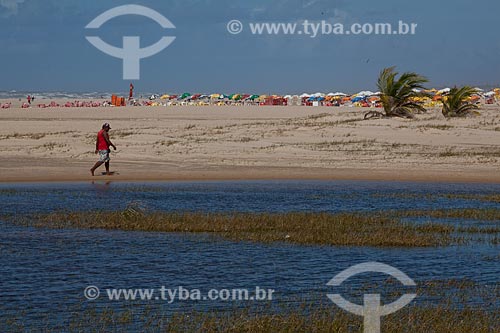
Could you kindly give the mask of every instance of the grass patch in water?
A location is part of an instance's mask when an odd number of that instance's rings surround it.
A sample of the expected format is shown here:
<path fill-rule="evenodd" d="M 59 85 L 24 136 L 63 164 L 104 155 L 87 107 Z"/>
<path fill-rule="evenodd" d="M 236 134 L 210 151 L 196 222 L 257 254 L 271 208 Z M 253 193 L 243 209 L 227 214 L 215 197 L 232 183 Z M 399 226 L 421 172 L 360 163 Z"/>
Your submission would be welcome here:
<path fill-rule="evenodd" d="M 487 208 L 483 209 L 473 208 L 467 208 L 465 209 L 448 209 L 426 210 L 419 210 L 399 211 L 395 212 L 396 216 L 401 217 L 426 217 L 436 219 L 464 219 L 486 221 L 495 221 L 500 222 L 500 209 L 494 208 Z"/>
<path fill-rule="evenodd" d="M 455 210 L 388 212 L 366 214 L 362 213 L 195 213 L 188 212 L 182 213 L 163 212 L 148 213 L 131 208 L 118 212 L 106 212 L 96 211 L 92 212 L 58 213 L 40 214 L 33 216 L 9 218 L 12 224 L 61 229 L 66 228 L 183 233 L 200 233 L 211 234 L 235 241 L 249 241 L 269 243 L 276 242 L 339 246 L 410 247 L 444 246 L 467 243 L 468 239 L 456 233 L 479 234 L 494 234 L 500 231 L 498 226 L 489 226 L 484 230 L 476 226 L 455 226 L 450 224 L 430 222 L 422 223 L 401 222 L 400 218 L 407 217 L 458 218 L 457 217 L 482 220 L 493 219 L 500 215 L 500 211 L 492 209 L 486 210 Z M 483 239 L 487 241 L 496 239 L 489 237 Z"/>
<path fill-rule="evenodd" d="M 500 203 L 500 194 L 468 194 L 446 193 L 442 194 L 424 193 L 412 193 L 401 192 L 397 193 L 376 193 L 372 194 L 372 197 L 377 198 L 400 199 L 423 199 L 430 200 L 442 198 L 451 199 L 476 200 L 485 202 L 489 202 Z"/>
<path fill-rule="evenodd" d="M 68 332 L 174 332 L 234 333 L 275 332 L 363 332 L 362 318 L 338 309 L 332 304 L 304 304 L 293 308 L 286 308 L 280 311 L 265 308 L 261 311 L 250 309 L 235 309 L 231 311 L 219 311 L 207 312 L 195 311 L 177 312 L 167 316 L 168 310 L 147 310 L 142 313 L 132 309 L 118 311 L 111 309 L 97 310 L 91 309 L 81 312 L 72 312 L 72 317 L 64 330 Z M 458 310 L 445 305 L 426 306 L 411 305 L 395 313 L 381 319 L 381 332 L 388 333 L 411 332 L 416 333 L 438 332 L 443 333 L 485 333 L 498 332 L 500 328 L 499 313 L 477 307 L 465 306 Z M 22 320 L 9 319 L 2 324 L 9 332 L 26 332 L 26 326 L 22 324 Z M 52 330 L 50 323 L 40 323 L 36 329 L 45 332 L 58 332 L 62 329 Z"/>

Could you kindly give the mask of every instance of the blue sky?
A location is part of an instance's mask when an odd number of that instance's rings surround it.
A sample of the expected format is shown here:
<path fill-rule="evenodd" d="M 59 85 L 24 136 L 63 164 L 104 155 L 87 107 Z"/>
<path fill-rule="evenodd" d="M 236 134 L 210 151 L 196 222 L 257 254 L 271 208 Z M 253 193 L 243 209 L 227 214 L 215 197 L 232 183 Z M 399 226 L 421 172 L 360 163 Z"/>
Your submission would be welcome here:
<path fill-rule="evenodd" d="M 116 1 L 16 0 L 0 0 L 0 90 L 49 91 L 122 91 L 127 89 L 129 81 L 122 81 L 122 60 L 105 55 L 84 39 L 88 32 L 84 28 L 90 21 L 103 12 L 118 5 L 137 4 L 152 8 L 167 17 L 177 28 L 166 31 L 168 35 L 177 36 L 175 42 L 162 52 L 141 62 L 141 80 L 133 82 L 139 91 L 178 92 L 209 92 L 288 93 L 345 91 L 354 92 L 364 89 L 374 89 L 378 73 L 384 67 L 396 65 L 400 71 L 416 71 L 429 77 L 431 86 L 440 87 L 452 85 L 500 85 L 500 19 L 500 2 L 485 0 L 468 1 L 464 0 L 420 1 L 394 0 L 375 1 L 371 0 L 277 0 L 194 0 L 154 1 L 148 0 Z M 314 39 L 306 36 L 254 36 L 247 29 L 237 36 L 227 33 L 226 23 L 237 18 L 246 25 L 251 22 L 291 22 L 327 20 L 344 24 L 386 22 L 396 24 L 400 20 L 418 23 L 417 34 L 413 36 L 319 36 Z M 144 17 L 129 15 L 109 20 L 96 34 L 110 44 L 121 46 L 122 36 L 140 36 L 142 47 L 156 43 L 166 32 L 156 23 Z"/>

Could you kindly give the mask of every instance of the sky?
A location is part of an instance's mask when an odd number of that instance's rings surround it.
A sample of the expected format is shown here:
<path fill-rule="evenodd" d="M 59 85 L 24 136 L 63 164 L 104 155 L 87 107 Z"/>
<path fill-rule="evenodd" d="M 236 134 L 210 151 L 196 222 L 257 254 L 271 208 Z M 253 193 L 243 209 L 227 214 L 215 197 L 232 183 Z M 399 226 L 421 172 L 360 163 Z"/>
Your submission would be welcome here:
<path fill-rule="evenodd" d="M 176 36 L 175 41 L 163 51 L 149 58 L 141 59 L 141 79 L 133 82 L 137 90 L 161 92 L 238 93 L 272 94 L 375 90 L 377 76 L 384 67 L 396 66 L 400 72 L 414 71 L 430 78 L 429 86 L 438 88 L 453 85 L 500 86 L 500 19 L 500 2 L 488 0 L 386 0 L 382 1 L 362 0 L 167 0 L 160 1 L 144 0 L 88 0 L 84 1 L 52 0 L 0 0 L 0 90 L 39 91 L 109 92 L 127 90 L 130 81 L 122 78 L 122 60 L 105 54 L 89 43 L 84 36 L 95 35 L 113 46 L 122 47 L 122 36 L 140 36 L 142 48 L 155 43 L 163 36 Z M 312 22 L 344 23 L 347 27 L 354 23 L 390 23 L 397 27 L 399 20 L 418 24 L 415 35 L 390 36 L 370 35 L 319 36 L 293 35 L 252 35 L 249 23 L 301 23 L 305 20 Z M 176 29 L 165 29 L 149 18 L 136 15 L 126 15 L 109 20 L 96 30 L 85 29 L 86 25 L 106 10 L 126 4 L 136 4 L 154 9 L 172 22 Z M 243 31 L 239 34 L 230 34 L 227 29 L 228 22 L 236 19 L 243 23 Z"/>

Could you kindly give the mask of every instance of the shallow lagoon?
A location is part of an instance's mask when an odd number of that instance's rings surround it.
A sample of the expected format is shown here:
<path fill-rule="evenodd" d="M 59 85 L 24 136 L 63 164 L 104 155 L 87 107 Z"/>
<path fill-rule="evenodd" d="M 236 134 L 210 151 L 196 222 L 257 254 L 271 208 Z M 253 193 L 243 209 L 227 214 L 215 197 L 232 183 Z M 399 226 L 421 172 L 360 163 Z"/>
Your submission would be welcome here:
<path fill-rule="evenodd" d="M 352 265 L 368 261 L 379 261 L 395 266 L 413 278 L 418 284 L 434 280 L 467 279 L 482 285 L 498 285 L 500 281 L 500 246 L 484 245 L 457 246 L 441 248 L 390 248 L 297 246 L 285 244 L 258 244 L 246 242 L 231 242 L 204 235 L 193 235 L 91 230 L 54 230 L 15 226 L 0 222 L 0 281 L 2 317 L 17 315 L 22 311 L 27 323 L 34 323 L 44 318 L 63 320 L 70 309 L 81 307 L 120 307 L 127 303 L 105 300 L 87 301 L 82 294 L 86 286 L 94 285 L 100 288 L 175 288 L 179 286 L 206 291 L 213 288 L 271 288 L 276 290 L 274 301 L 288 302 L 311 299 L 326 299 L 325 293 L 332 291 L 325 285 L 333 276 Z M 16 184 L 0 186 L 3 215 L 20 215 L 52 211 L 123 210 L 131 203 L 137 203 L 149 210 L 277 212 L 296 211 L 321 212 L 459 208 L 500 208 L 497 202 L 462 198 L 468 195 L 490 195 L 500 193 L 500 185 L 356 182 L 195 182 L 189 183 L 136 183 Z M 236 304 L 224 302 L 178 302 L 166 304 L 156 301 L 168 314 L 194 308 L 204 310 L 230 308 Z M 367 276 L 374 283 L 384 281 L 383 275 Z M 353 291 L 352 300 L 361 298 Z"/>

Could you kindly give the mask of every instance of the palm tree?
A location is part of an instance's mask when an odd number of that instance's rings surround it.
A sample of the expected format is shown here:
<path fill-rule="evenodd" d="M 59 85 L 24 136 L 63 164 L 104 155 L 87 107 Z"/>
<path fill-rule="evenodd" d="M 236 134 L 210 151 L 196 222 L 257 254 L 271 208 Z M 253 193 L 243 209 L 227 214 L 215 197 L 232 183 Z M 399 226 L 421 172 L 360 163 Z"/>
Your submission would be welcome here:
<path fill-rule="evenodd" d="M 467 86 L 463 86 L 465 87 L 459 88 L 455 87 L 451 89 L 449 94 L 443 101 L 443 107 L 442 112 L 445 117 L 464 117 L 470 114 L 474 110 L 480 108 L 475 104 L 470 102 L 470 97 L 479 92 L 474 88 Z"/>
<path fill-rule="evenodd" d="M 381 101 L 384 109 L 384 113 L 373 111 L 368 112 L 365 116 L 365 119 L 376 117 L 391 117 L 414 118 L 414 112 L 426 112 L 425 108 L 421 105 L 413 101 L 414 97 L 424 96 L 424 94 L 418 91 L 425 89 L 423 84 L 429 81 L 426 78 L 414 72 L 408 72 L 404 73 L 397 79 L 399 73 L 395 71 L 395 67 L 391 67 L 383 69 L 378 79 L 378 88 L 381 93 Z"/>

